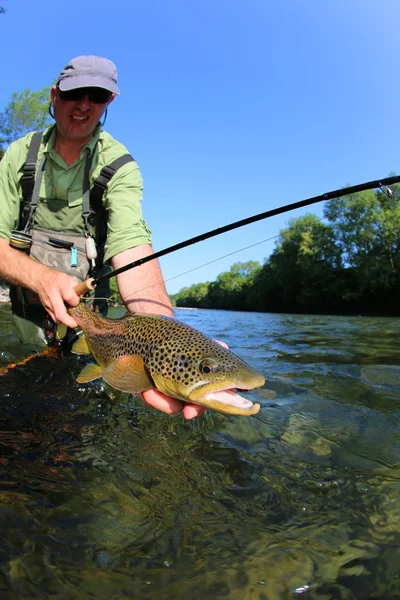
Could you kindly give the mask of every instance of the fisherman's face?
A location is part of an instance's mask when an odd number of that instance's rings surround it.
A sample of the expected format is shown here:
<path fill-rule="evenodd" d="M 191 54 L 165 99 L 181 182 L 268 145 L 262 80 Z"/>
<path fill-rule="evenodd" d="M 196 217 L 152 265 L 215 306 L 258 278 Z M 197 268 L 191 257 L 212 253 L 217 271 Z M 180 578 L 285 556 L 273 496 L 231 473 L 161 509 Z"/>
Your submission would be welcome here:
<path fill-rule="evenodd" d="M 100 89 L 100 99 L 94 95 L 95 100 L 104 100 L 104 102 L 93 102 L 91 92 L 100 88 L 80 88 L 77 90 L 71 90 L 74 94 L 67 92 L 63 98 L 64 93 L 53 85 L 51 92 L 51 102 L 54 109 L 54 115 L 56 122 L 58 132 L 65 138 L 71 141 L 88 141 L 91 137 L 95 129 L 107 107 L 113 100 L 115 96 L 107 94 L 105 90 Z M 81 96 L 76 99 L 69 99 L 70 95 Z"/>

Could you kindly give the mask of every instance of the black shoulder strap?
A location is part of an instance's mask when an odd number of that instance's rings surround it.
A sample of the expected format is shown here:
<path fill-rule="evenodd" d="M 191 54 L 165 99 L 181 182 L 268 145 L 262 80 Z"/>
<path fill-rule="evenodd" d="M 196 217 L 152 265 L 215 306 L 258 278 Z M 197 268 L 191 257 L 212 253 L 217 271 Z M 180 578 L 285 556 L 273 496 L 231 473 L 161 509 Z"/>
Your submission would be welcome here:
<path fill-rule="evenodd" d="M 95 181 L 90 191 L 90 203 L 92 210 L 97 211 L 101 208 L 103 195 L 109 182 L 117 170 L 129 162 L 135 161 L 130 154 L 125 154 L 115 160 L 109 165 L 103 167 L 98 177 Z"/>
<path fill-rule="evenodd" d="M 29 212 L 30 203 L 34 186 L 35 178 L 37 157 L 42 139 L 43 132 L 35 132 L 32 137 L 28 151 L 27 159 L 21 169 L 22 173 L 21 184 L 23 200 L 21 208 L 21 218 L 23 223 Z"/>

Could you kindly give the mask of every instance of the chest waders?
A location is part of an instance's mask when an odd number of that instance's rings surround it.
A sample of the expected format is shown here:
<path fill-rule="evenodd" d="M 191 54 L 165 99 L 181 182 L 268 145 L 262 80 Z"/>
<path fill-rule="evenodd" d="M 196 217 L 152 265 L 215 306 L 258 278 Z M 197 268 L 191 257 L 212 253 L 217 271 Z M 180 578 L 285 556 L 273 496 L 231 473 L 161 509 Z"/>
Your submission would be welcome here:
<path fill-rule="evenodd" d="M 22 168 L 21 188 L 23 198 L 20 211 L 19 230 L 13 231 L 10 241 L 11 246 L 27 253 L 35 260 L 50 267 L 74 276 L 81 282 L 94 273 L 99 277 L 108 267 L 103 265 L 104 249 L 107 232 L 107 213 L 102 204 L 103 196 L 109 182 L 118 169 L 127 163 L 134 160 L 130 154 L 125 154 L 103 168 L 91 189 L 89 175 L 92 162 L 96 150 L 96 146 L 86 160 L 84 171 L 82 194 L 82 233 L 68 232 L 68 225 L 65 231 L 57 232 L 44 229 L 33 224 L 38 202 L 40 187 L 46 165 L 46 157 L 43 156 L 36 172 L 37 158 L 44 132 L 36 132 L 32 137 L 25 163 Z M 55 340 L 56 326 L 32 291 L 18 286 L 10 286 L 10 297 L 12 305 L 13 322 L 21 342 L 32 349 L 43 349 Z M 101 313 L 106 314 L 109 304 L 100 298 L 108 297 L 110 293 L 108 282 L 95 291 L 100 300 L 94 300 L 94 304 Z M 43 140 L 47 144 L 52 132 L 52 128 Z M 95 233 L 93 239 L 88 226 L 94 228 Z"/>

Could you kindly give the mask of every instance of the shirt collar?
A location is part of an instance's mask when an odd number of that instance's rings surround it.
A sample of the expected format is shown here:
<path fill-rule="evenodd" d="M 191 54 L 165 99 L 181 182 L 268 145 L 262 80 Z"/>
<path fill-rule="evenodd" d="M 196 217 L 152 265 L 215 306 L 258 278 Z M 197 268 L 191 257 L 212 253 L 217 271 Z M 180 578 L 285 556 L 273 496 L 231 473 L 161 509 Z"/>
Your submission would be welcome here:
<path fill-rule="evenodd" d="M 56 136 L 56 126 L 53 125 L 47 129 L 44 133 L 43 138 L 45 140 L 45 144 L 43 152 L 44 154 L 49 155 L 53 158 L 60 156 L 55 152 L 54 148 Z M 91 137 L 81 151 L 80 158 L 88 157 L 94 152 L 101 133 L 101 126 L 99 122 Z"/>

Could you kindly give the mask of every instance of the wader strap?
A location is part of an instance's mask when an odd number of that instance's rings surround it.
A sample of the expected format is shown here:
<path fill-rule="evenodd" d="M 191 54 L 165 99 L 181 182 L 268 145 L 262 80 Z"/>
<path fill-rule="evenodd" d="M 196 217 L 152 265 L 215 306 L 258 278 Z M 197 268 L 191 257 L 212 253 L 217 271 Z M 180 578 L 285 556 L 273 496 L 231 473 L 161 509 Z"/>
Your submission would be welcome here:
<path fill-rule="evenodd" d="M 21 184 L 23 200 L 20 217 L 21 217 L 21 227 L 24 227 L 28 219 L 30 204 L 34 187 L 36 168 L 36 164 L 38 153 L 42 139 L 43 132 L 35 132 L 32 137 L 28 152 L 27 159 L 22 168 L 23 174 L 21 180 Z"/>
<path fill-rule="evenodd" d="M 103 167 L 99 176 L 94 183 L 90 193 L 90 203 L 92 208 L 96 213 L 101 208 L 103 195 L 109 182 L 117 170 L 129 162 L 135 161 L 130 154 L 126 154 L 114 160 L 110 165 Z"/>
<path fill-rule="evenodd" d="M 32 225 L 35 212 L 37 207 L 41 183 L 42 180 L 46 162 L 46 158 L 44 155 L 41 160 L 39 165 L 37 175 L 34 184 L 33 191 L 31 195 L 31 199 L 28 207 L 29 211 L 26 220 L 24 231 L 28 231 Z"/>
<path fill-rule="evenodd" d="M 82 214 L 85 226 L 85 233 L 89 233 L 89 226 L 88 222 L 91 212 L 90 189 L 90 171 L 92 163 L 96 148 L 95 148 L 88 157 L 85 163 L 83 183 L 82 198 Z"/>

